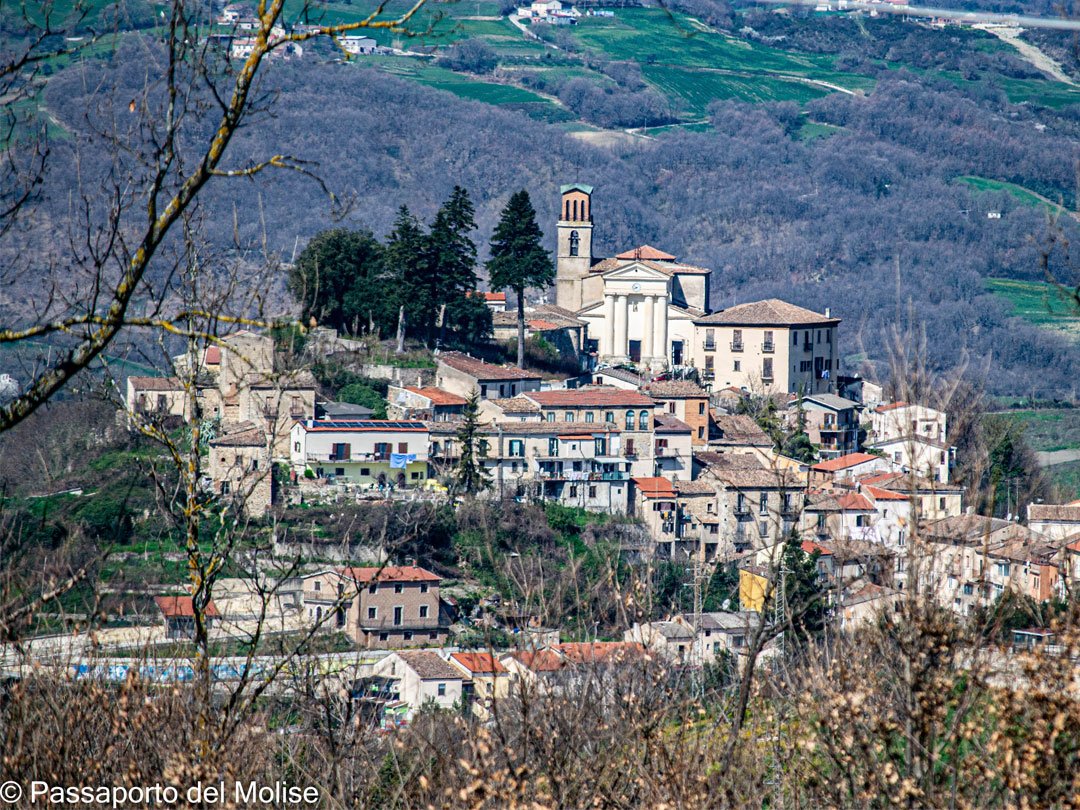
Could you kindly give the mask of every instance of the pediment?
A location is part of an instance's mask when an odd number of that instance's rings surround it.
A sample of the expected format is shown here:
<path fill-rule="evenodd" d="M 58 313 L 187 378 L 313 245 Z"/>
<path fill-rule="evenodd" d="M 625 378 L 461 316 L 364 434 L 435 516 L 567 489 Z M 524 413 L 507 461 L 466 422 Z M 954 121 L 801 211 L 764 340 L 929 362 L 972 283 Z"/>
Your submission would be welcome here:
<path fill-rule="evenodd" d="M 666 283 L 669 279 L 669 275 L 641 263 L 633 261 L 607 271 L 602 274 L 605 281 L 612 280 L 662 281 Z"/>

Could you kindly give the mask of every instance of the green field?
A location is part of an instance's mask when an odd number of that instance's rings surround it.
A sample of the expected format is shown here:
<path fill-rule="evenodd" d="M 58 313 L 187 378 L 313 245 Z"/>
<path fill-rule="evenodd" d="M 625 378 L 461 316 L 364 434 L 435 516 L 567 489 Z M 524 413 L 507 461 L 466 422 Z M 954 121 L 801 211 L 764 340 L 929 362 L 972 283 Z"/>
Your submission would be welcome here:
<path fill-rule="evenodd" d="M 1080 337 L 1080 312 L 1075 301 L 1070 299 L 1060 288 L 1047 282 L 1024 281 L 1008 279 L 990 278 L 986 280 L 987 289 L 1010 303 L 1013 316 L 1022 318 L 1035 325 L 1061 332 L 1075 338 Z"/>
<path fill-rule="evenodd" d="M 772 101 L 793 101 L 802 104 L 828 94 L 827 90 L 795 80 L 781 79 L 766 75 L 750 76 L 694 68 L 648 65 L 642 70 L 646 79 L 670 98 L 682 100 L 685 111 L 695 116 L 703 115 L 712 101 L 732 99 L 756 103 Z"/>
<path fill-rule="evenodd" d="M 829 137 L 839 132 L 845 131 L 843 127 L 807 120 L 798 132 L 798 139 L 805 141 L 809 141 Z"/>
<path fill-rule="evenodd" d="M 1072 449 L 1080 449 L 1080 409 L 1061 408 L 1057 409 L 1020 410 L 1005 412 L 1007 417 L 1024 425 L 1026 438 L 1032 449 L 1038 452 L 1049 452 Z"/>
<path fill-rule="evenodd" d="M 1072 500 L 1080 499 L 1080 462 L 1070 462 L 1045 468 L 1044 472 L 1049 479 L 1055 491 L 1054 500 L 1060 502 L 1068 502 Z"/>
<path fill-rule="evenodd" d="M 1003 191 L 1008 193 L 1024 204 L 1036 207 L 1042 207 L 1056 215 L 1066 213 L 1065 209 L 1060 205 L 1050 201 L 1025 187 L 1005 181 L 1000 181 L 978 176 L 959 176 L 956 180 L 978 191 Z"/>

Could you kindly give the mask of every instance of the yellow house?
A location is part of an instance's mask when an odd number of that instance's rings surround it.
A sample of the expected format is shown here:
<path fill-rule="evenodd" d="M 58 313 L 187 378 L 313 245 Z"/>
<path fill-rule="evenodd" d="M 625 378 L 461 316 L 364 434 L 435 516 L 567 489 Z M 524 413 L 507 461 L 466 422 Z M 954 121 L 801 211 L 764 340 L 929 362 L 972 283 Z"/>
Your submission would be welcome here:
<path fill-rule="evenodd" d="M 471 711 L 482 720 L 486 720 L 490 715 L 492 702 L 506 698 L 509 694 L 512 674 L 491 652 L 459 652 L 451 655 L 449 661 L 471 679 L 472 696 Z"/>
<path fill-rule="evenodd" d="M 739 568 L 739 596 L 741 609 L 760 613 L 763 609 L 767 596 L 771 593 L 772 585 L 768 578 L 759 570 L 748 568 Z"/>

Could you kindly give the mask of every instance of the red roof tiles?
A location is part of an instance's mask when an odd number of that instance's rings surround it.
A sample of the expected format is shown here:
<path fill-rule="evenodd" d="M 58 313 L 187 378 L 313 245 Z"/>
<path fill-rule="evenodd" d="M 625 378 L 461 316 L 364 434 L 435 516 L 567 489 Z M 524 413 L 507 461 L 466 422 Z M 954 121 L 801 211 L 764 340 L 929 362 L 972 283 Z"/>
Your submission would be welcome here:
<path fill-rule="evenodd" d="M 459 664 L 472 674 L 502 674 L 507 672 L 506 668 L 489 652 L 459 652 L 451 655 L 451 659 Z"/>
<path fill-rule="evenodd" d="M 610 386 L 588 386 L 576 389 L 525 392 L 524 396 L 545 407 L 655 407 L 655 400 L 637 391 L 621 389 Z"/>
<path fill-rule="evenodd" d="M 437 387 L 424 387 L 404 386 L 405 389 L 414 393 L 430 399 L 433 405 L 450 406 L 462 406 L 466 404 L 465 398 Z"/>
<path fill-rule="evenodd" d="M 433 573 L 417 566 L 387 566 L 382 568 L 376 567 L 348 567 L 337 569 L 337 573 L 349 580 L 366 583 L 374 581 L 379 582 L 438 582 L 442 579 Z"/>
<path fill-rule="evenodd" d="M 469 375 L 479 380 L 509 380 L 542 379 L 541 374 L 512 367 L 494 365 L 460 352 L 442 352 L 435 357 L 438 362 Z"/>
<path fill-rule="evenodd" d="M 677 258 L 673 255 L 665 252 L 646 244 L 630 250 L 617 254 L 615 258 L 626 260 L 673 261 Z"/>
<path fill-rule="evenodd" d="M 631 479 L 638 488 L 642 496 L 646 498 L 675 498 L 675 493 L 672 482 L 665 478 L 659 477 L 636 477 Z"/>
<path fill-rule="evenodd" d="M 812 469 L 825 472 L 833 472 L 845 469 L 880 459 L 882 457 L 864 453 L 857 452 L 841 456 L 840 457 L 819 463 L 813 466 Z"/>
<path fill-rule="evenodd" d="M 189 596 L 160 596 L 153 599 L 166 618 L 181 618 L 194 616 L 193 598 Z M 212 599 L 206 606 L 205 617 L 215 618 L 220 615 Z"/>

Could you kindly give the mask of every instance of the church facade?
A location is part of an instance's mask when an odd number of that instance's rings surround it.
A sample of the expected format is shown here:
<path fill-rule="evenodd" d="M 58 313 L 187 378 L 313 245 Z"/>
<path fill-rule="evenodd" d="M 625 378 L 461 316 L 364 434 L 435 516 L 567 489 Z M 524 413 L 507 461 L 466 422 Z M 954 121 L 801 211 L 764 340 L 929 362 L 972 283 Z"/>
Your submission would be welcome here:
<path fill-rule="evenodd" d="M 572 312 L 587 324 L 590 346 L 601 363 L 631 362 L 654 371 L 691 364 L 696 321 L 709 313 L 710 270 L 679 262 L 676 257 L 647 245 L 607 258 L 593 256 L 592 186 L 578 184 L 562 186 L 558 236 L 556 287 L 556 305 Z"/>

